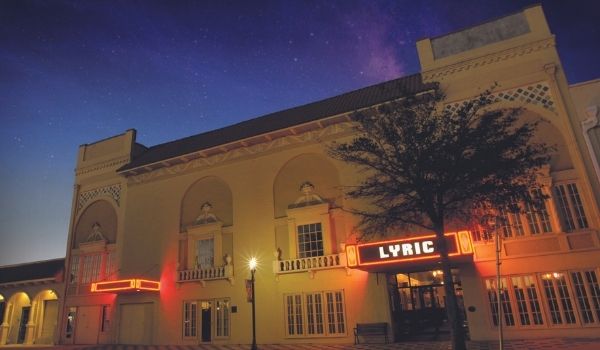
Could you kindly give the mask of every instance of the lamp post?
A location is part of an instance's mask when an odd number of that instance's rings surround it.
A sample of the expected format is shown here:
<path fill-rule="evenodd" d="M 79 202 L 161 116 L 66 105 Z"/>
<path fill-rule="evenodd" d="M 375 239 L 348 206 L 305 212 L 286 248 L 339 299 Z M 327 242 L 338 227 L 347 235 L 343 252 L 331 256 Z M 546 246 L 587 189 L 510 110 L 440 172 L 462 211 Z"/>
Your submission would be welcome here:
<path fill-rule="evenodd" d="M 250 270 L 251 276 L 251 293 L 252 315 L 252 341 L 251 350 L 257 350 L 256 338 L 255 315 L 255 276 L 257 261 L 254 257 L 249 260 L 248 265 Z"/>
<path fill-rule="evenodd" d="M 499 350 L 503 350 L 503 326 L 502 315 L 501 290 L 501 273 L 500 269 L 501 263 L 500 258 L 501 248 L 501 244 L 500 235 L 497 227 L 498 223 L 497 216 L 487 214 L 482 219 L 482 224 L 489 230 L 493 230 L 494 234 L 496 259 L 496 279 L 497 299 L 498 331 L 499 346 Z"/>

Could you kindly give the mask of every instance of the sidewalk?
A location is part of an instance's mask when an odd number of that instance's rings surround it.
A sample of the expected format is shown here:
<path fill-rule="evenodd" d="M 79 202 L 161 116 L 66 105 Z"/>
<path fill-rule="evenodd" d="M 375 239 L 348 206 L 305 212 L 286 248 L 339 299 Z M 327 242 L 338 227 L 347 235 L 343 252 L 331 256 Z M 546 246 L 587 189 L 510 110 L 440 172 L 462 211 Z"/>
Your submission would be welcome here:
<path fill-rule="evenodd" d="M 258 344 L 258 350 L 393 350 L 451 350 L 450 343 L 446 341 L 422 341 L 418 342 L 405 342 L 389 344 L 361 344 L 357 345 L 347 344 Z M 36 345 L 0 346 L 0 350 L 58 350 L 62 349 L 71 350 L 249 350 L 250 346 L 246 344 L 230 345 L 218 345 L 206 344 L 193 346 L 189 345 L 113 345 L 75 345 L 41 346 Z M 549 339 L 527 340 L 512 340 L 505 343 L 504 350 L 548 350 L 552 349 L 587 350 L 600 350 L 600 338 L 594 339 L 560 338 L 551 338 Z M 468 343 L 468 350 L 495 350 L 499 347 L 497 342 L 471 342 Z"/>

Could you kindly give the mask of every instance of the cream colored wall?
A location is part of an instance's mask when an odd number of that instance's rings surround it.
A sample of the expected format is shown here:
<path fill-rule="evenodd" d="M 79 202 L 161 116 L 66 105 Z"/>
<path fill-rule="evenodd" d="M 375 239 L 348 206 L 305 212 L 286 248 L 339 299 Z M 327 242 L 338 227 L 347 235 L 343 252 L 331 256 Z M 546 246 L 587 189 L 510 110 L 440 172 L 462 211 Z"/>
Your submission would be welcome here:
<path fill-rule="evenodd" d="M 293 256 L 289 222 L 285 216 L 286 206 L 299 196 L 298 184 L 306 180 L 315 182 L 317 194 L 346 208 L 365 206 L 363 201 L 342 199 L 337 183 L 346 186 L 357 183 L 359 174 L 352 166 L 328 159 L 323 145 L 339 136 L 348 141 L 348 133 L 342 131 L 337 136 L 289 138 L 290 144 L 220 161 L 218 156 L 203 165 L 177 167 L 126 178 L 116 175 L 115 170 L 130 159 L 136 135 L 131 131 L 112 139 L 81 147 L 74 194 L 74 209 L 81 193 L 120 183 L 120 203 L 116 205 L 117 225 L 117 245 L 121 278 L 161 279 L 161 292 L 123 295 L 111 300 L 107 295 L 71 297 L 66 305 L 89 305 L 114 304 L 116 313 L 121 303 L 154 302 L 153 344 L 177 344 L 189 342 L 182 339 L 182 308 L 184 300 L 228 298 L 239 311 L 231 316 L 231 338 L 217 342 L 249 343 L 251 338 L 250 305 L 246 300 L 245 279 L 249 278 L 246 260 L 255 255 L 259 261 L 256 277 L 257 321 L 258 343 L 309 342 L 353 342 L 352 329 L 357 322 L 390 322 L 387 288 L 384 277 L 356 270 L 348 272 L 344 268 L 316 271 L 313 277 L 307 272 L 276 275 L 273 270 L 274 251 L 281 247 L 283 260 Z M 497 83 L 496 91 L 504 91 L 542 82 L 549 86 L 554 104 L 553 110 L 517 102 L 500 102 L 496 107 L 526 107 L 528 115 L 547 119 L 551 126 L 544 134 L 546 138 L 555 138 L 557 130 L 561 131 L 564 145 L 555 169 L 565 171 L 552 174 L 555 181 L 573 176 L 580 181 L 592 229 L 589 234 L 598 242 L 598 193 L 591 190 L 588 160 L 581 156 L 581 144 L 575 120 L 578 115 L 569 95 L 566 80 L 541 8 L 535 6 L 524 11 L 531 33 L 435 60 L 429 38 L 417 43 L 425 80 L 440 81 L 450 101 L 462 101 Z M 179 265 L 183 226 L 196 215 L 206 197 L 215 207 L 215 214 L 223 218 L 228 232 L 223 244 L 231 247 L 234 269 L 233 280 L 176 283 L 176 271 L 187 267 Z M 306 338 L 294 340 L 285 339 L 283 297 L 288 292 L 343 290 L 345 297 L 347 336 L 340 338 Z M 488 257 L 478 258 L 477 264 L 460 267 L 466 306 L 473 305 L 477 311 L 468 314 L 474 339 L 492 339 L 495 333 L 489 324 L 490 317 L 481 277 L 490 275 L 494 265 Z M 562 235 L 560 246 L 563 251 L 540 255 L 506 257 L 503 267 L 507 273 L 525 273 L 545 271 L 554 267 L 564 269 L 600 266 L 597 251 L 569 252 L 568 239 Z M 356 218 L 334 208 L 330 213 L 331 252 L 337 252 L 341 243 L 354 241 Z M 227 191 L 194 188 L 203 179 L 212 179 Z M 105 341 L 118 340 L 118 314 L 113 314 L 112 334 Z M 69 242 L 73 237 L 82 210 L 74 210 Z M 223 200 L 231 209 L 219 208 L 220 197 L 230 195 Z M 523 336 L 518 330 L 509 336 Z"/>
<path fill-rule="evenodd" d="M 513 102 L 503 101 L 497 103 L 496 107 L 521 107 L 547 121 L 557 130 L 561 131 L 566 148 L 561 156 L 564 160 L 571 160 L 573 169 L 580 184 L 582 195 L 586 197 L 591 212 L 598 212 L 598 192 L 592 189 L 589 168 L 584 161 L 582 145 L 583 141 L 578 120 L 578 114 L 571 99 L 567 82 L 555 45 L 554 36 L 550 33 L 541 6 L 537 5 L 523 10 L 531 30 L 530 33 L 480 47 L 436 60 L 433 54 L 431 43 L 432 39 L 424 39 L 418 42 L 417 46 L 425 81 L 439 81 L 447 96 L 449 103 L 461 101 L 475 95 L 497 84 L 494 90 L 500 92 L 542 83 L 548 86 L 553 103 L 554 110 L 518 100 Z M 592 216 L 594 228 L 600 224 L 596 216 Z M 554 180 L 558 180 L 559 174 L 553 174 Z M 546 142 L 553 143 L 553 138 Z"/>
<path fill-rule="evenodd" d="M 596 201 L 600 206 L 600 169 L 594 169 L 592 158 L 595 156 L 597 164 L 600 163 L 600 125 L 598 121 L 600 117 L 599 113 L 600 107 L 600 78 L 570 86 L 570 94 L 572 98 L 573 104 L 577 112 L 574 116 L 573 121 L 573 127 L 582 156 L 586 164 L 586 169 L 594 190 Z M 591 144 L 595 152 L 594 156 L 590 153 L 583 134 L 583 129 L 591 128 L 588 133 Z"/>
<path fill-rule="evenodd" d="M 424 79 L 428 81 L 439 81 L 450 103 L 459 102 L 497 84 L 495 92 L 512 91 L 541 83 L 548 86 L 553 104 L 550 108 L 535 102 L 511 101 L 501 100 L 494 107 L 524 107 L 523 121 L 541 118 L 548 122 L 541 126 L 535 138 L 557 146 L 557 153 L 553 157 L 550 169 L 550 178 L 544 180 L 547 187 L 564 180 L 576 180 L 583 200 L 590 227 L 582 232 L 566 234 L 562 232 L 503 242 L 501 275 L 531 274 L 589 268 L 598 268 L 600 264 L 600 245 L 598 209 L 598 187 L 593 176 L 592 168 L 582 135 L 580 124 L 584 108 L 591 103 L 598 103 L 599 94 L 595 83 L 595 93 L 588 85 L 570 90 L 555 46 L 554 37 L 549 30 L 540 5 L 523 10 L 530 29 L 528 33 L 435 60 L 432 48 L 432 39 L 425 39 L 417 43 Z M 465 306 L 475 306 L 476 312 L 468 312 L 469 326 L 472 339 L 478 340 L 497 338 L 497 329 L 491 325 L 490 310 L 482 278 L 496 276 L 493 244 L 476 244 L 475 266 L 460 268 L 465 296 Z M 599 328 L 579 328 L 546 327 L 505 327 L 505 338 L 524 338 L 558 336 L 594 336 Z M 553 229 L 560 232 L 556 209 L 551 202 L 549 208 Z M 500 18 L 496 23 L 500 26 L 507 24 Z M 571 95 L 577 96 L 573 101 Z"/>
<path fill-rule="evenodd" d="M 102 226 L 102 232 L 111 243 L 116 242 L 117 265 L 120 264 L 121 256 L 123 252 L 120 242 L 124 233 L 123 229 L 124 221 L 124 204 L 127 199 L 127 191 L 126 180 L 117 174 L 116 170 L 131 161 L 133 153 L 138 152 L 141 146 L 135 144 L 136 130 L 129 130 L 122 134 L 90 144 L 81 145 L 78 152 L 72 203 L 71 216 L 66 251 L 66 271 L 67 277 L 70 270 L 72 249 L 76 249 L 77 245 L 86 239 L 94 222 L 100 222 Z M 95 295 L 85 292 L 80 295 L 67 294 L 66 283 L 60 286 L 59 293 L 66 298 L 59 298 L 58 330 L 55 341 L 62 344 L 69 343 L 72 339 L 65 339 L 66 317 L 69 307 L 90 306 L 100 307 L 114 304 L 115 296 L 111 294 Z M 114 330 L 115 322 L 113 321 L 110 332 L 99 332 L 97 339 L 99 343 L 109 343 L 114 342 Z M 119 267 L 117 266 L 117 274 L 114 278 L 119 279 Z M 70 280 L 65 277 L 65 283 Z"/>
<path fill-rule="evenodd" d="M 246 302 L 246 292 L 244 282 L 250 276 L 246 264 L 249 257 L 256 256 L 260 262 L 256 275 L 257 311 L 257 336 L 260 343 L 284 343 L 283 294 L 293 292 L 344 290 L 347 312 L 347 336 L 343 338 L 333 338 L 328 341 L 353 342 L 352 329 L 356 322 L 382 321 L 389 322 L 388 302 L 367 304 L 359 302 L 363 300 L 387 300 L 387 293 L 383 277 L 372 275 L 359 271 L 352 271 L 349 276 L 344 268 L 316 272 L 312 280 L 307 272 L 277 276 L 272 271 L 273 253 L 278 247 L 276 230 L 278 219 L 274 217 L 274 185 L 280 172 L 290 160 L 309 154 L 320 154 L 323 162 L 334 170 L 337 164 L 327 159 L 322 145 L 310 143 L 284 151 L 203 169 L 199 169 L 139 184 L 131 184 L 129 188 L 124 231 L 128 233 L 122 241 L 123 249 L 127 254 L 123 254 L 121 276 L 134 277 L 160 278 L 161 286 L 156 343 L 182 343 L 182 301 L 231 297 L 231 304 L 238 307 L 238 312 L 231 315 L 231 338 L 225 342 L 234 343 L 250 343 L 250 304 Z M 175 272 L 177 268 L 179 231 L 180 205 L 189 188 L 198 180 L 207 177 L 218 178 L 230 188 L 233 195 L 233 223 L 231 227 L 233 243 L 234 285 L 226 280 L 206 281 L 203 286 L 196 282 L 175 283 Z M 343 222 L 344 215 L 338 214 L 334 235 L 345 237 L 346 232 L 339 232 L 352 226 Z M 288 197 L 293 201 L 301 194 L 295 185 Z M 323 169 L 308 166 L 307 172 L 316 173 Z M 297 341 L 316 341 L 305 338 Z"/>

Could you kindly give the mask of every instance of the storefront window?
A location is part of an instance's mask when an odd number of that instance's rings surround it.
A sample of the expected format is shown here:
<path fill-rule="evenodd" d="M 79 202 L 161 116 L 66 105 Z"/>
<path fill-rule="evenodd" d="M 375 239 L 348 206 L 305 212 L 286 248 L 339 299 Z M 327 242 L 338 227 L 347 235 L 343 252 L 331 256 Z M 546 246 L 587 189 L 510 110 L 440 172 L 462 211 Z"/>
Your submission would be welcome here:
<path fill-rule="evenodd" d="M 285 318 L 287 322 L 286 328 L 288 336 L 325 336 L 346 335 L 345 309 L 343 291 L 327 291 L 325 292 L 314 292 L 303 294 L 297 294 L 285 295 L 284 300 L 286 313 Z"/>
<path fill-rule="evenodd" d="M 499 322 L 498 321 L 498 301 L 496 287 L 496 281 L 492 279 L 489 279 L 485 281 L 486 283 L 486 289 L 489 303 L 491 311 L 492 321 L 494 326 L 498 326 Z"/>
<path fill-rule="evenodd" d="M 511 280 L 519 317 L 518 319 L 521 326 L 535 325 L 539 325 L 543 324 L 543 320 L 536 285 L 532 276 L 528 275 L 526 276 L 522 276 L 512 277 Z"/>
<path fill-rule="evenodd" d="M 506 278 L 500 278 L 500 303 L 502 310 L 502 318 L 505 326 L 514 326 L 515 322 L 512 305 Z M 496 279 L 488 279 L 486 282 L 486 287 L 492 313 L 492 319 L 495 326 L 498 326 L 498 296 L 496 288 Z"/>
<path fill-rule="evenodd" d="M 334 292 L 326 292 L 328 316 L 328 320 L 329 334 L 344 334 L 346 333 L 343 293 L 340 291 L 336 291 Z"/>
<path fill-rule="evenodd" d="M 229 300 L 217 300 L 216 305 L 217 309 L 216 314 L 217 327 L 216 328 L 216 337 L 229 337 L 229 317 L 230 313 L 229 304 Z"/>
<path fill-rule="evenodd" d="M 184 302 L 183 309 L 183 336 L 186 338 L 193 337 L 197 337 L 197 302 Z"/>
<path fill-rule="evenodd" d="M 600 285 L 599 287 L 596 271 L 590 270 L 589 271 L 575 272 L 571 273 L 574 288 L 577 299 L 577 303 L 583 323 L 586 324 L 599 323 L 600 317 Z"/>
<path fill-rule="evenodd" d="M 303 328 L 302 301 L 302 294 L 296 294 L 294 295 L 287 295 L 286 299 L 287 329 L 288 335 L 301 335 L 304 333 Z"/>
<path fill-rule="evenodd" d="M 564 274 L 560 273 L 548 273 L 542 275 L 542 279 L 547 300 L 547 304 L 552 318 L 552 323 L 556 325 L 565 323 L 568 324 L 572 324 L 576 322 L 575 315 L 574 316 L 573 306 L 566 283 Z"/>

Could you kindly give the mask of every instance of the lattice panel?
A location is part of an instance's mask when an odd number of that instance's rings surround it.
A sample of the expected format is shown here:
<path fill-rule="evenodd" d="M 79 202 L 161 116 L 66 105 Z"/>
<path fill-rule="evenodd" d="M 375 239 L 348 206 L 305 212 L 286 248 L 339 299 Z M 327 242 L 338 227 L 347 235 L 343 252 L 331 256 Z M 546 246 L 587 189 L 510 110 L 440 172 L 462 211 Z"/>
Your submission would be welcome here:
<path fill-rule="evenodd" d="M 555 112 L 555 102 L 554 102 L 550 92 L 550 88 L 547 83 L 542 82 L 536 84 L 498 92 L 490 95 L 491 102 L 510 101 L 517 101 L 526 104 L 533 104 L 554 112 Z M 452 113 L 456 112 L 468 102 L 466 101 L 451 103 L 444 108 Z"/>
<path fill-rule="evenodd" d="M 120 204 L 120 200 L 121 184 L 115 184 L 109 186 L 103 187 L 80 193 L 77 203 L 77 209 L 78 211 L 86 205 L 89 201 L 93 200 L 98 197 L 105 196 L 111 197 L 119 206 Z"/>

